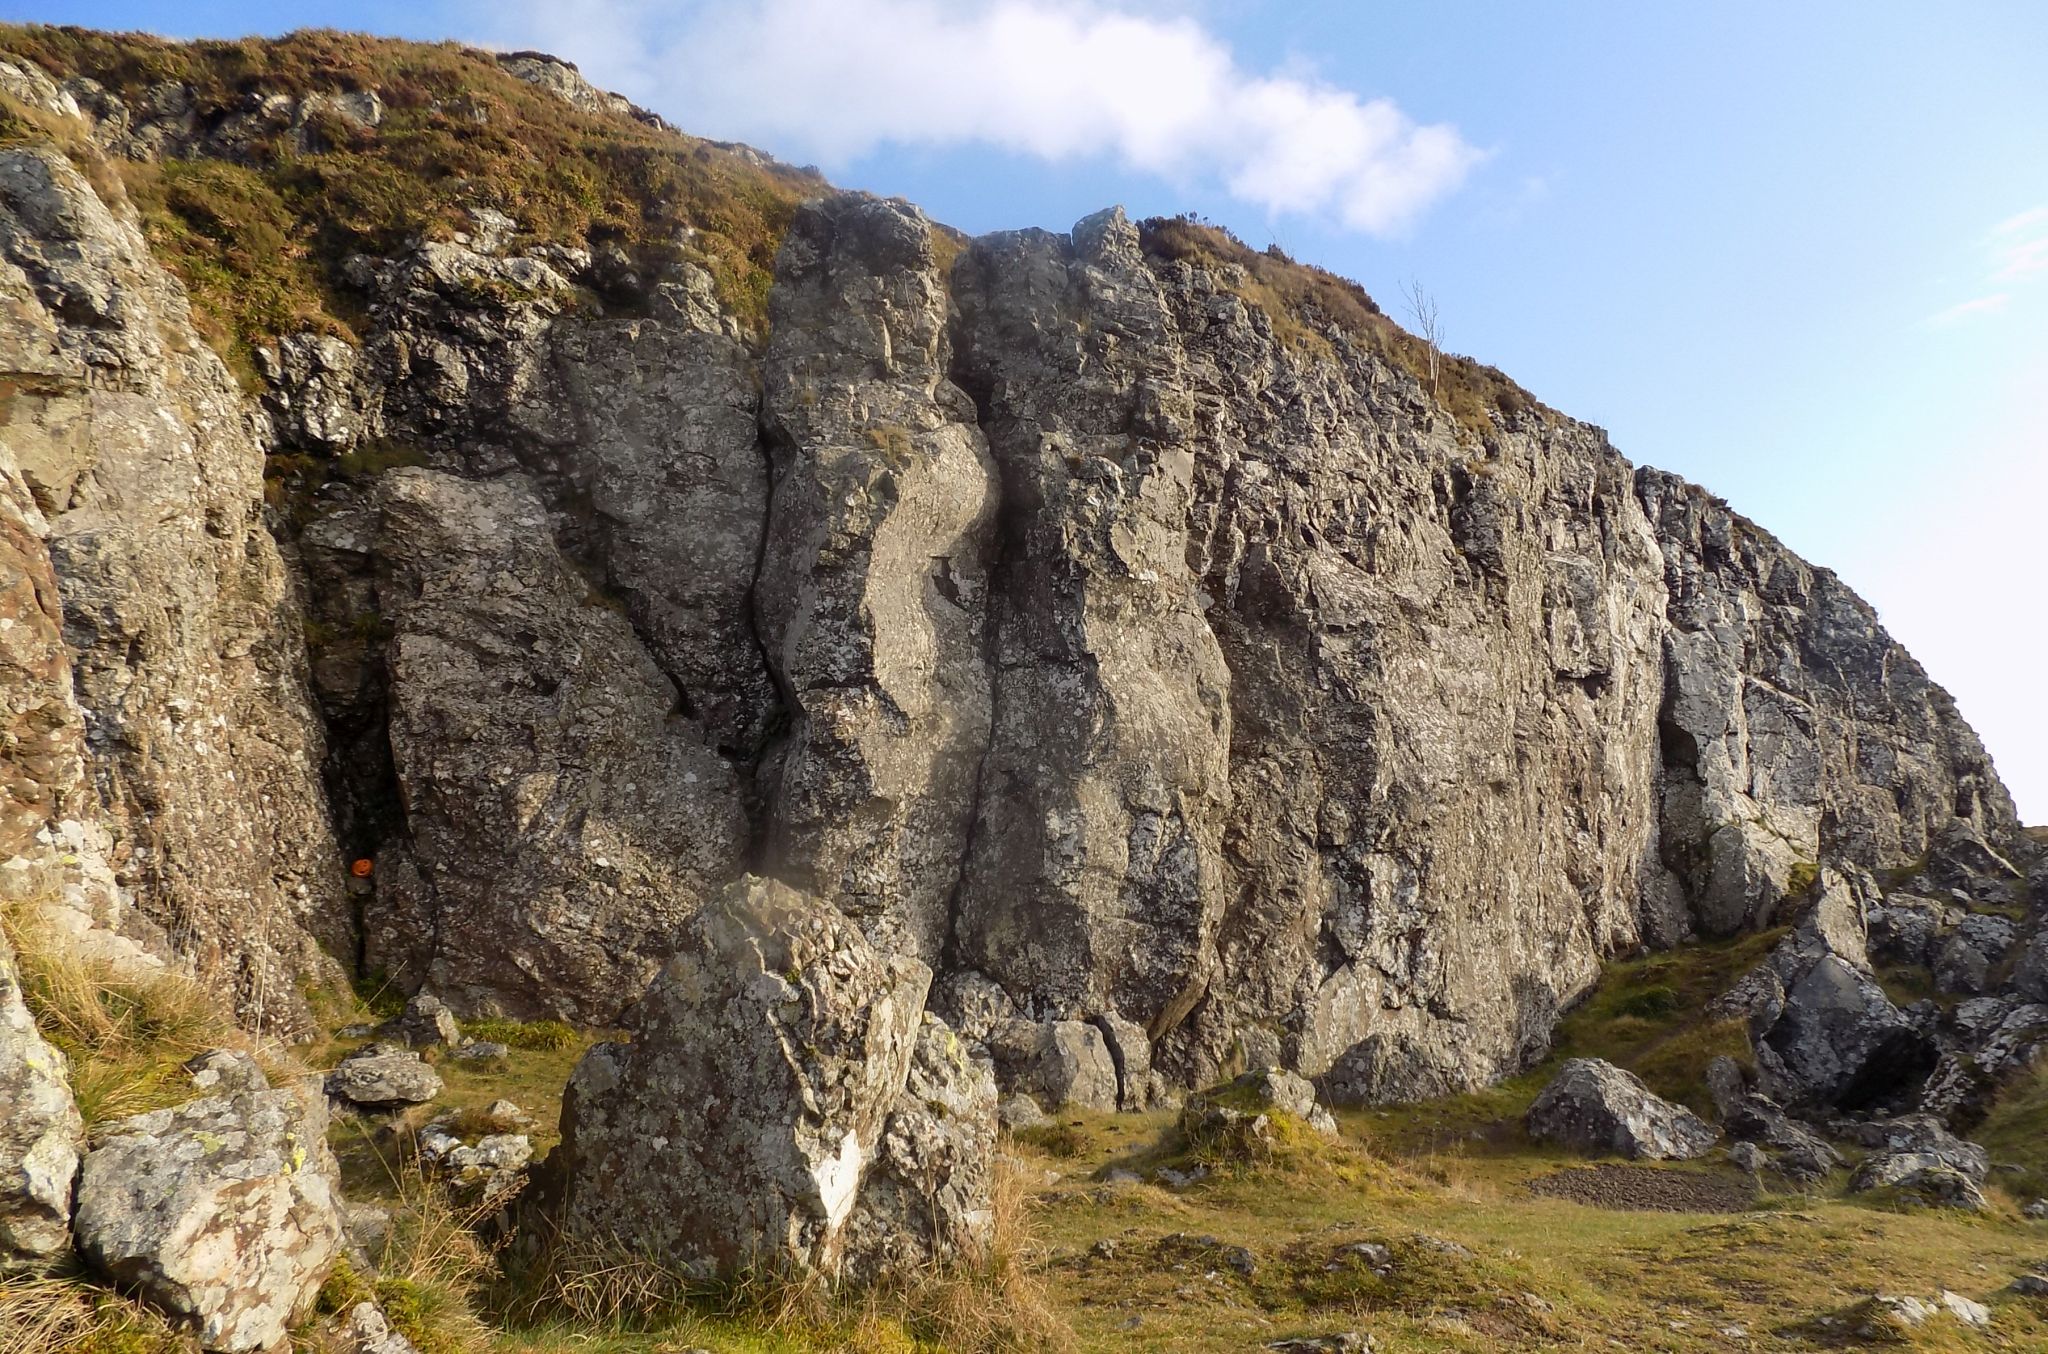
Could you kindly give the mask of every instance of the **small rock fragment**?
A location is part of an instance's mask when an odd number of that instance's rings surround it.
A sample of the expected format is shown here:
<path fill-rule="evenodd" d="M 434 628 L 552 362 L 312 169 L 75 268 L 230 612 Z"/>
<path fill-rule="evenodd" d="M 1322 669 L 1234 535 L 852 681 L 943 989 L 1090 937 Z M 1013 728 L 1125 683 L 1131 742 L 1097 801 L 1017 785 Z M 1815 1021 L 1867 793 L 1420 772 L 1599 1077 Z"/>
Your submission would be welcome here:
<path fill-rule="evenodd" d="M 424 1103 L 439 1095 L 444 1086 L 438 1074 L 410 1049 L 375 1042 L 349 1055 L 329 1073 L 325 1085 L 329 1094 L 361 1109 L 382 1110 Z"/>

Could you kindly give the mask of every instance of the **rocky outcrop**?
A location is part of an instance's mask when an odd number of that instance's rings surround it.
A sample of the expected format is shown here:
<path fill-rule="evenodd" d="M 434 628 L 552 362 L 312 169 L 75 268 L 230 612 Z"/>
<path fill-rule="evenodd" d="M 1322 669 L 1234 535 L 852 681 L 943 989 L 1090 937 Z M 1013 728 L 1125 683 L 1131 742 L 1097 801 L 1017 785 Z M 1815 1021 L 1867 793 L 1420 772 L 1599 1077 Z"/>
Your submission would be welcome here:
<path fill-rule="evenodd" d="M 1706 1154 L 1721 1135 L 1682 1106 L 1673 1105 L 1652 1093 L 1632 1074 L 1600 1059 L 1577 1058 L 1567 1061 L 1533 1103 L 1525 1119 L 1530 1136 L 1592 1153 L 1613 1153 L 1634 1159 L 1683 1160 Z"/>
<path fill-rule="evenodd" d="M 84 1143 L 84 1126 L 71 1094 L 66 1058 L 41 1036 L 23 1001 L 13 955 L 4 933 L 0 933 L 0 1277 L 57 1268 L 69 1253 L 73 1188 Z"/>
<path fill-rule="evenodd" d="M 676 953 L 628 1019 L 631 1042 L 598 1044 L 577 1066 L 564 1102 L 561 1231 L 571 1245 L 625 1249 L 705 1278 L 753 1267 L 837 1275 L 958 1241 L 986 1224 L 986 1145 L 993 1140 L 994 1090 L 938 1023 L 921 1016 L 931 975 L 916 959 L 877 952 L 845 915 L 774 882 L 747 877 L 685 927 Z"/>
<path fill-rule="evenodd" d="M 744 829 L 732 773 L 676 708 L 677 695 L 626 622 L 557 551 L 544 507 L 519 476 L 472 482 L 424 469 L 388 473 L 377 495 L 378 601 L 389 627 L 390 742 L 409 838 L 387 849 L 407 861 L 379 860 L 379 888 L 368 923 L 372 962 L 430 987 L 458 1009 L 609 1022 L 640 992 L 701 898 L 738 869 Z"/>
<path fill-rule="evenodd" d="M 51 684 L 62 679 L 44 642 L 9 659 L 7 708 L 39 707 L 35 744 L 7 747 L 12 799 L 10 830 L 17 838 L 34 812 L 55 810 L 111 834 L 107 855 L 128 901 L 190 962 L 234 997 L 241 1013 L 286 1033 L 305 1027 L 301 983 L 341 980 L 329 954 L 353 955 L 353 938 L 321 781 L 322 730 L 307 694 L 298 605 L 289 572 L 264 522 L 261 429 L 220 360 L 195 336 L 181 289 L 157 266 L 124 203 L 109 204 L 54 150 L 0 150 L 0 365 L 10 394 L 0 405 L 0 439 L 45 526 L 25 534 L 17 500 L 4 548 L 24 561 L 38 616 L 60 604 L 90 793 L 68 783 L 71 727 Z M 17 582 L 10 609 L 31 605 Z"/>
<path fill-rule="evenodd" d="M 267 1089 L 251 1062 L 231 1092 L 110 1124 L 86 1159 L 78 1186 L 74 1229 L 80 1253 L 103 1278 L 142 1297 L 192 1329 L 203 1349 L 231 1354 L 272 1349 L 284 1340 L 293 1322 L 310 1312 L 317 1290 L 343 1245 L 337 1166 L 325 1140 L 325 1105 L 314 1088 Z"/>
<path fill-rule="evenodd" d="M 1698 925 L 1711 936 L 1765 923 L 1820 862 L 1878 870 L 1908 866 L 1954 829 L 1993 847 L 2017 835 L 2014 807 L 1976 736 L 1958 715 L 1951 699 L 1885 631 L 1871 608 L 1826 570 L 1813 567 L 1704 491 L 1664 472 L 1643 469 L 1636 484 L 1661 544 L 1670 599 L 1661 734 L 1666 769 L 1660 839 L 1665 860 L 1686 880 Z"/>
<path fill-rule="evenodd" d="M 1074 227 L 959 240 L 902 203 L 829 195 L 761 228 L 783 231 L 765 350 L 750 348 L 724 257 L 694 238 L 562 237 L 479 197 L 390 253 L 323 260 L 350 323 L 255 340 L 262 397 L 240 398 L 126 215 L 52 153 L 0 156 L 0 377 L 0 753 L 0 851 L 63 862 L 73 912 L 234 982 L 245 1014 L 295 1028 L 298 983 L 334 978 L 326 952 L 471 1011 L 611 1022 L 643 989 L 709 897 L 746 868 L 772 873 L 856 920 L 868 944 L 936 971 L 943 1011 L 992 1054 L 1011 1103 L 1137 1109 L 1252 1066 L 1288 1068 L 1340 1104 L 1467 1089 L 1528 1065 L 1610 955 L 1779 921 L 1843 888 L 1854 906 L 1779 950 L 1724 1008 L 1749 1016 L 1762 1093 L 1800 1113 L 1829 1105 L 1971 1113 L 2032 1053 L 2047 987 L 2009 800 L 1954 707 L 1845 587 L 1689 484 L 1627 464 L 1598 432 L 1521 398 L 1436 399 L 1364 295 L 1304 271 L 1305 304 L 1255 269 L 1105 211 Z M 342 137 L 374 147 L 406 106 L 373 88 L 252 89 L 217 108 L 195 88 L 58 82 L 10 61 L 3 87 L 121 156 L 316 159 Z M 548 57 L 495 59 L 516 76 L 641 139 L 663 128 Z M 1899 1008 L 1876 981 L 1867 948 L 1928 966 L 1958 1009 Z M 265 444 L 274 457 L 276 548 L 258 508 Z M 335 838 L 375 868 L 342 894 Z M 483 64 L 502 101 L 537 101 Z"/>
<path fill-rule="evenodd" d="M 782 249 L 772 303 L 764 414 L 775 465 L 774 493 L 757 601 L 771 663 L 790 700 L 792 732 L 778 753 L 768 858 L 780 873 L 860 919 L 872 942 L 937 966 L 952 931 L 951 905 L 976 808 L 977 782 L 989 736 L 991 684 L 984 645 L 996 478 L 971 400 L 948 379 L 947 293 L 932 226 L 908 205 L 849 195 L 801 209 Z"/>

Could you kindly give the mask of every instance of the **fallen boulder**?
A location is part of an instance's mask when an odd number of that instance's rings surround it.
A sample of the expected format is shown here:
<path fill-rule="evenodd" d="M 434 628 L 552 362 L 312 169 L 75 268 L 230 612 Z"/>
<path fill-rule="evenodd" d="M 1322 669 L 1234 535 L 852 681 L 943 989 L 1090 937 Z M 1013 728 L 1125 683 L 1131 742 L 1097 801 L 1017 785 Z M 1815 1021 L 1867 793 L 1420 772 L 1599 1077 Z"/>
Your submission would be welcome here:
<path fill-rule="evenodd" d="M 23 1000 L 10 949 L 0 935 L 0 1276 L 38 1272 L 54 1267 L 69 1253 L 73 1185 L 84 1141 L 83 1124 L 71 1094 L 65 1057 L 41 1037 Z"/>
<path fill-rule="evenodd" d="M 414 1048 L 444 1047 L 457 1050 L 464 1044 L 459 1023 L 452 1010 L 438 998 L 430 994 L 420 992 L 409 1000 L 400 1015 L 385 1023 L 376 1030 L 378 1038 Z"/>
<path fill-rule="evenodd" d="M 1817 1132 L 1789 1116 L 1777 1103 L 1757 1093 L 1744 1094 L 1726 1113 L 1722 1125 L 1729 1136 L 1743 1145 L 1749 1145 L 1766 1154 L 1764 1164 L 1802 1185 L 1818 1182 L 1842 1164 L 1841 1156 Z"/>
<path fill-rule="evenodd" d="M 1636 1159 L 1689 1159 L 1705 1154 L 1721 1136 L 1718 1131 L 1688 1110 L 1654 1095 L 1635 1075 L 1599 1059 L 1580 1058 L 1568 1061 L 1531 1106 L 1525 1121 L 1531 1136 L 1592 1153 L 1610 1152 Z"/>
<path fill-rule="evenodd" d="M 417 1053 L 398 1045 L 372 1043 L 348 1055 L 328 1075 L 325 1083 L 328 1094 L 355 1107 L 368 1110 L 388 1110 L 431 1101 L 443 1091 L 443 1080 Z"/>
<path fill-rule="evenodd" d="M 953 1240 L 986 1227 L 987 1179 L 968 1158 L 991 1151 L 995 1108 L 992 1086 L 922 1012 L 931 974 L 920 962 L 877 952 L 850 918 L 779 883 L 750 877 L 736 883 L 677 933 L 675 953 L 626 1021 L 631 1041 L 595 1045 L 572 1074 L 563 1109 L 561 1234 L 569 1245 L 628 1249 L 702 1278 L 758 1266 L 785 1272 L 867 1276 L 862 1264 L 893 1249 L 877 1232 L 912 1224 L 903 1215 L 913 1195 Z"/>
<path fill-rule="evenodd" d="M 1013 1018 L 998 1025 L 988 1040 L 1000 1083 L 1007 1092 L 1027 1095 L 1048 1111 L 1072 1108 L 1112 1111 L 1119 1108 L 1121 1090 L 1116 1062 L 1100 1028 L 1079 1020 L 1034 1022 Z"/>
<path fill-rule="evenodd" d="M 436 1122 L 423 1127 L 415 1139 L 418 1158 L 424 1168 L 465 1195 L 491 1198 L 507 1194 L 524 1184 L 527 1167 L 534 1155 L 530 1137 L 521 1133 L 485 1133 L 471 1143 L 445 1123 Z"/>
<path fill-rule="evenodd" d="M 86 1158 L 78 1183 L 74 1230 L 79 1251 L 100 1275 L 192 1327 L 202 1348 L 227 1354 L 270 1349 L 284 1340 L 292 1324 L 309 1311 L 328 1269 L 345 1244 L 336 1163 L 326 1144 L 326 1105 L 314 1087 L 260 1088 L 252 1063 L 237 1068 L 234 1091 L 117 1122 Z"/>
<path fill-rule="evenodd" d="M 1329 1110 L 1318 1104 L 1314 1086 L 1304 1078 L 1283 1069 L 1264 1067 L 1251 1070 L 1228 1082 L 1191 1095 L 1183 1108 L 1183 1117 L 1208 1115 L 1219 1109 L 1261 1114 L 1277 1111 L 1295 1118 L 1326 1137 L 1337 1137 L 1339 1128 Z"/>

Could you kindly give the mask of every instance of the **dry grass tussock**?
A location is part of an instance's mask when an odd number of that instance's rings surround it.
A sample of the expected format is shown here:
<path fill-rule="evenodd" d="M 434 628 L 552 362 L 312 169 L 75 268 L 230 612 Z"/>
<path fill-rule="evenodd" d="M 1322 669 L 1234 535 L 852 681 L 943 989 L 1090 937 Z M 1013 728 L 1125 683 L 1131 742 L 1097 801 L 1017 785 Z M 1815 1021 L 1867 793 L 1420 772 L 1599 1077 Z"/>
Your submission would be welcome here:
<path fill-rule="evenodd" d="M 73 1093 L 89 1126 L 183 1102 L 193 1094 L 181 1064 L 201 1052 L 228 1046 L 259 1053 L 256 1042 L 236 1025 L 214 992 L 195 980 L 173 972 L 125 972 L 108 960 L 80 955 L 52 941 L 27 913 L 13 908 L 0 910 L 0 925 L 15 953 L 24 999 L 43 1034 L 70 1059 Z"/>
<path fill-rule="evenodd" d="M 380 1253 L 369 1257 L 377 1268 L 374 1278 L 357 1274 L 345 1261 L 337 1266 L 320 1292 L 319 1311 L 338 1314 L 364 1299 L 375 1299 L 394 1330 L 406 1337 L 423 1354 L 482 1354 L 492 1348 L 496 1333 L 482 1315 L 484 1290 L 497 1271 L 495 1249 L 483 1240 L 478 1229 L 504 1205 L 499 1197 L 464 1203 L 412 1165 L 394 1173 L 397 1196 L 391 1231 Z"/>
<path fill-rule="evenodd" d="M 70 1279 L 0 1279 L 0 1348 L 11 1354 L 187 1354 L 191 1346 L 156 1315 Z"/>
<path fill-rule="evenodd" d="M 991 1242 L 983 1252 L 948 1265 L 935 1265 L 863 1290 L 836 1289 L 821 1279 L 757 1271 L 709 1285 L 651 1259 L 607 1247 L 556 1247 L 515 1283 L 506 1303 L 510 1325 L 544 1329 L 569 1324 L 582 1331 L 638 1331 L 750 1339 L 792 1349 L 874 1351 L 946 1350 L 966 1354 L 1056 1354 L 1076 1348 L 1071 1332 L 1033 1268 L 1034 1250 L 1024 1178 L 1001 1158 L 993 1198 L 995 1218 Z"/>

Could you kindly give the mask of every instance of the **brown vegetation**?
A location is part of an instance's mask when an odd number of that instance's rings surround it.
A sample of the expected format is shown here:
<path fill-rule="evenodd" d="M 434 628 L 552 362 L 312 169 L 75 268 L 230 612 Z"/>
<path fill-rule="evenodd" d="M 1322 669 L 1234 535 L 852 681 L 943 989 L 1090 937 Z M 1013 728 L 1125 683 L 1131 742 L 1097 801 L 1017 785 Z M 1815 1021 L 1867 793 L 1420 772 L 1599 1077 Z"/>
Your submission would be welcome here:
<path fill-rule="evenodd" d="M 1508 419 L 1527 412 L 1549 417 L 1553 413 L 1496 368 L 1460 356 L 1437 352 L 1431 343 L 1396 324 L 1358 284 L 1318 267 L 1296 262 L 1276 246 L 1257 252 L 1225 229 L 1189 216 L 1148 219 L 1140 223 L 1141 244 L 1154 257 L 1215 267 L 1226 264 L 1242 271 L 1232 290 L 1265 313 L 1283 344 L 1325 358 L 1335 353 L 1332 335 L 1348 340 L 1375 357 L 1403 368 L 1430 392 L 1463 429 L 1481 438 L 1495 431 L 1495 415 Z"/>
<path fill-rule="evenodd" d="M 215 341 L 229 348 L 297 329 L 347 330 L 354 307 L 340 283 L 340 265 L 352 253 L 391 255 L 415 238 L 444 238 L 463 227 L 465 207 L 492 207 L 512 215 L 535 242 L 616 241 L 649 265 L 687 256 L 710 270 L 728 307 L 756 326 L 763 324 L 771 263 L 796 203 L 825 186 L 816 175 L 624 116 L 583 112 L 503 71 L 490 54 L 451 43 L 417 44 L 321 30 L 299 31 L 281 39 L 174 43 L 142 34 L 110 34 L 69 27 L 0 25 L 0 52 L 33 60 L 55 78 L 89 76 L 130 102 L 166 81 L 187 86 L 200 128 L 252 111 L 260 95 L 374 90 L 385 104 L 383 123 L 372 130 L 317 117 L 301 134 L 286 126 L 254 133 L 236 164 L 210 160 L 116 165 L 161 257 L 184 277 Z M 55 121 L 11 102 L 0 106 L 0 143 L 59 139 L 80 158 L 95 158 Z"/>

